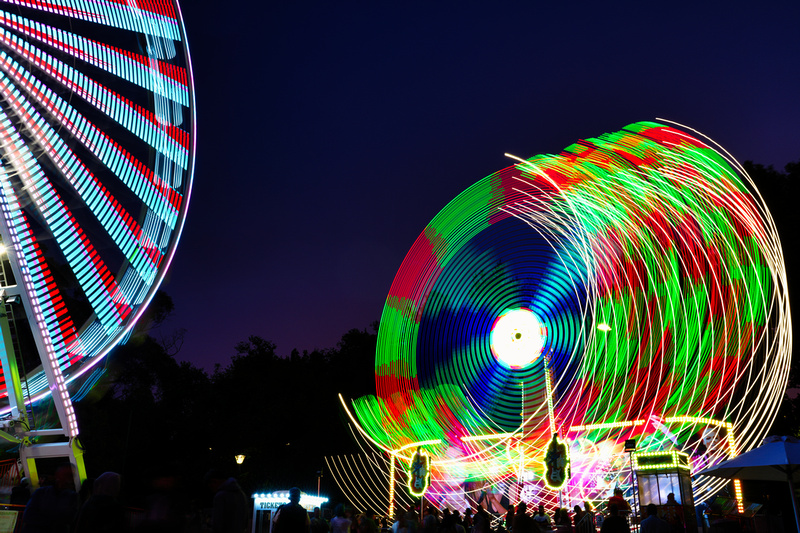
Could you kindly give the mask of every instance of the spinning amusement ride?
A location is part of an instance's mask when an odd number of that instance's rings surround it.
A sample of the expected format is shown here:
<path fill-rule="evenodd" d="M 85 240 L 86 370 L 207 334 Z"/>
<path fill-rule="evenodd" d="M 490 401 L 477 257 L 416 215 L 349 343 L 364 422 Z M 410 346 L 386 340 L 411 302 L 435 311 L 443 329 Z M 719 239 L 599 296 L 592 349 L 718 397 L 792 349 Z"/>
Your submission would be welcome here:
<path fill-rule="evenodd" d="M 3 248 L 0 289 L 4 311 L 0 317 L 0 362 L 2 366 L 2 437 L 18 444 L 29 476 L 36 482 L 36 458 L 67 456 L 84 476 L 71 393 L 92 386 L 104 356 L 125 337 L 154 295 L 170 263 L 183 225 L 191 189 L 194 160 L 194 97 L 186 37 L 177 3 L 172 0 L 0 0 L 0 236 Z M 51 396 L 61 427 L 38 428 L 29 405 Z"/>
<path fill-rule="evenodd" d="M 679 451 L 688 455 L 692 473 L 755 447 L 772 423 L 787 381 L 791 349 L 791 323 L 783 256 L 774 222 L 749 176 L 734 159 L 711 141 L 685 127 L 663 121 L 635 123 L 617 132 L 578 142 L 556 155 L 538 155 L 484 178 L 454 199 L 435 217 L 413 244 L 391 286 L 380 323 L 376 364 L 376 395 L 343 403 L 365 445 L 372 478 L 350 460 L 329 459 L 329 467 L 353 502 L 381 509 L 409 493 L 399 489 L 418 450 L 428 456 L 430 481 L 425 499 L 460 510 L 477 503 L 498 513 L 517 501 L 569 504 L 605 498 L 615 486 L 630 489 L 632 466 L 625 442 L 639 453 Z M 546 457 L 550 443 L 569 452 L 558 463 L 567 476 L 546 478 Z M 720 481 L 696 476 L 692 482 L 696 499 L 704 499 L 720 488 Z"/>

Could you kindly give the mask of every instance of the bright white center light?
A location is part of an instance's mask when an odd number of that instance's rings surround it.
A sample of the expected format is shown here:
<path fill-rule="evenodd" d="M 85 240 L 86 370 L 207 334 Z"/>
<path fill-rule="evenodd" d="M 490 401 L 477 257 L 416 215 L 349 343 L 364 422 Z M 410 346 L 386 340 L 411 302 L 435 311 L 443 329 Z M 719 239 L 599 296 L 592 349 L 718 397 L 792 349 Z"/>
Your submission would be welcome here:
<path fill-rule="evenodd" d="M 543 327 L 533 312 L 525 308 L 504 311 L 496 320 L 491 331 L 490 342 L 492 352 L 499 361 L 508 367 L 516 369 L 526 367 L 535 361 L 541 354 L 544 343 Z"/>

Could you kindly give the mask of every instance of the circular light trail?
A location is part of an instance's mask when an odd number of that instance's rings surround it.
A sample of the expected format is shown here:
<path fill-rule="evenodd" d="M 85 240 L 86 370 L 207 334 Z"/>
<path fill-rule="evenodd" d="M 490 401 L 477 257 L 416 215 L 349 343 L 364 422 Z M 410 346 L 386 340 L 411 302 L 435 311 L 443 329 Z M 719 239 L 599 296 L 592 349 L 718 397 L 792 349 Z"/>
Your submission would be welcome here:
<path fill-rule="evenodd" d="M 391 286 L 380 324 L 376 365 L 376 395 L 354 400 L 354 412 L 369 442 L 405 461 L 404 446 L 424 441 L 433 459 L 430 498 L 452 498 L 453 488 L 475 496 L 500 491 L 513 500 L 523 493 L 554 501 L 555 495 L 542 482 L 542 460 L 553 431 L 568 445 L 573 476 L 563 490 L 572 499 L 603 497 L 614 483 L 623 483 L 628 461 L 622 450 L 626 439 L 635 439 L 639 451 L 678 450 L 690 454 L 694 471 L 756 446 L 772 423 L 787 381 L 791 349 L 791 322 L 783 254 L 773 220 L 751 180 L 738 163 L 710 141 L 685 128 L 656 122 L 644 122 L 573 144 L 559 154 L 535 156 L 484 178 L 455 198 L 429 224 L 411 247 Z M 539 357 L 508 364 L 496 338 L 498 317 L 512 309 L 527 309 L 545 331 Z M 719 485 L 707 479 L 695 479 L 696 498 L 705 498 Z"/>
<path fill-rule="evenodd" d="M 126 336 L 156 292 L 170 264 L 183 227 L 191 192 L 195 144 L 194 91 L 185 32 L 178 5 L 174 0 L 126 2 L 114 0 L 0 0 L 0 239 L 6 248 L 0 283 L 6 296 L 15 296 L 4 305 L 10 319 L 26 395 L 34 400 L 52 393 L 64 428 L 74 437 L 77 428 L 67 383 L 82 377 L 81 395 L 97 380 L 96 364 Z M 9 376 L 5 374 L 0 393 L 8 400 Z M 13 410 L 6 404 L 0 415 Z"/>

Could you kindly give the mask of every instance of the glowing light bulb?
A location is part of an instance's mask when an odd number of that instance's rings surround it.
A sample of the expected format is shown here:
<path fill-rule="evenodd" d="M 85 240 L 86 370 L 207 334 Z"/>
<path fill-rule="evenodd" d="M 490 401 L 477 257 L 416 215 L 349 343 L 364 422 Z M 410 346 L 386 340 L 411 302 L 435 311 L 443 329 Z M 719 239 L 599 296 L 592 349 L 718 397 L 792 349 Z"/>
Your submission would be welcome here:
<path fill-rule="evenodd" d="M 544 337 L 542 325 L 533 312 L 525 308 L 520 308 L 507 311 L 500 315 L 493 325 L 490 337 L 490 343 L 493 354 L 501 363 L 510 368 L 517 369 L 526 367 L 538 359 L 544 346 Z"/>

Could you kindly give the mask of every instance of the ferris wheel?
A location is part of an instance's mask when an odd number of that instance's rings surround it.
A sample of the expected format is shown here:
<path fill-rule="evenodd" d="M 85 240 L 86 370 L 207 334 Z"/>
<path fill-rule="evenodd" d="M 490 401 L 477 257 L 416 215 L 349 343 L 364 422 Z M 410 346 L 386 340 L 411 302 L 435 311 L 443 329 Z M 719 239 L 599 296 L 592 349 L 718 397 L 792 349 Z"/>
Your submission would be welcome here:
<path fill-rule="evenodd" d="M 183 226 L 191 191 L 195 136 L 194 97 L 190 60 L 179 6 L 175 0 L 0 0 L 0 236 L 3 252 L 0 273 L 0 295 L 6 313 L 0 318 L 2 378 L 0 385 L 0 409 L 4 439 L 21 442 L 20 453 L 35 482 L 35 458 L 55 456 L 69 457 L 84 477 L 77 437 L 79 432 L 68 387 L 72 380 L 89 378 L 105 355 L 125 337 L 154 295 L 171 262 Z M 34 427 L 25 406 L 51 395 L 61 427 L 44 429 Z M 35 438 L 46 436 L 56 441 L 38 446 Z"/>
<path fill-rule="evenodd" d="M 633 469 L 624 451 L 632 441 L 642 453 L 684 453 L 694 472 L 756 446 L 772 423 L 787 381 L 791 350 L 791 322 L 783 253 L 771 215 L 746 171 L 722 149 L 690 129 L 663 121 L 631 124 L 620 131 L 580 141 L 558 154 L 532 157 L 484 178 L 455 198 L 432 220 L 412 246 L 394 280 L 381 317 L 376 362 L 376 395 L 355 399 L 353 408 L 363 435 L 393 461 L 409 464 L 409 451 L 422 447 L 432 456 L 429 499 L 446 499 L 454 489 L 484 502 L 532 498 L 554 502 L 564 493 L 576 501 L 600 499 Z M 554 487 L 545 476 L 545 463 L 554 445 L 567 446 L 571 476 Z M 721 484 L 701 476 L 693 481 L 697 499 L 711 495 Z"/>

